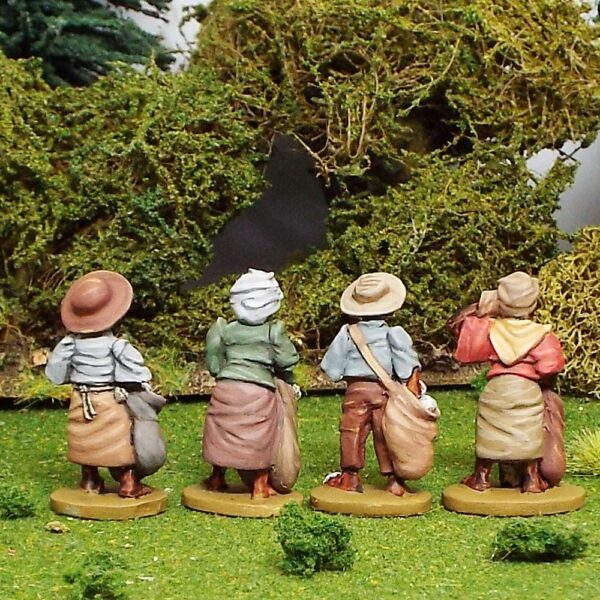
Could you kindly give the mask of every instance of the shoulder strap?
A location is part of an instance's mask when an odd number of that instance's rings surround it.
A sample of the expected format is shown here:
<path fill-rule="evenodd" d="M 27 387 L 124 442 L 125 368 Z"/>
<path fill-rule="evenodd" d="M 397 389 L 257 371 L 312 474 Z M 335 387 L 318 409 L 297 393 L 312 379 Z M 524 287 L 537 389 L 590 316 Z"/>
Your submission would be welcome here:
<path fill-rule="evenodd" d="M 356 345 L 362 357 L 368 365 L 377 376 L 381 382 L 388 390 L 394 387 L 394 381 L 382 366 L 371 351 L 361 330 L 358 324 L 353 324 L 348 327 L 348 331 L 353 341 Z"/>

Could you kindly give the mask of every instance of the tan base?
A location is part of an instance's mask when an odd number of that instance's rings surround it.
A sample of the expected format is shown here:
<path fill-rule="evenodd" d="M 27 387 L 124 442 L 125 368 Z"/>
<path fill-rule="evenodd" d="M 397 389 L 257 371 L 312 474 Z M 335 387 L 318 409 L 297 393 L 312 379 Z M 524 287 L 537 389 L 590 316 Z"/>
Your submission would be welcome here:
<path fill-rule="evenodd" d="M 226 492 L 209 491 L 204 484 L 194 484 L 183 489 L 181 501 L 183 505 L 193 510 L 228 516 L 259 518 L 264 518 L 278 515 L 283 505 L 292 501 L 302 504 L 303 496 L 297 492 L 273 496 L 269 498 L 260 498 L 252 499 L 247 488 L 242 486 L 230 486 Z"/>
<path fill-rule="evenodd" d="M 60 488 L 52 493 L 50 497 L 50 507 L 56 513 L 79 518 L 97 520 L 124 520 L 152 516 L 162 513 L 167 507 L 167 495 L 165 491 L 160 489 L 154 489 L 151 493 L 139 498 L 121 498 L 116 492 L 111 490 L 107 493 L 102 494 L 88 493 L 79 488 Z"/>
<path fill-rule="evenodd" d="M 542 493 L 523 493 L 516 489 L 492 488 L 483 492 L 476 491 L 462 484 L 456 484 L 446 488 L 442 495 L 442 504 L 449 510 L 461 513 L 480 515 L 503 516 L 530 516 L 545 515 L 568 512 L 579 509 L 585 503 L 585 490 L 581 487 L 568 484 L 564 484 L 550 489 Z"/>
<path fill-rule="evenodd" d="M 431 494 L 425 490 L 414 493 L 405 493 L 401 498 L 383 490 L 370 485 L 364 485 L 364 493 L 349 492 L 324 485 L 311 490 L 311 504 L 314 509 L 324 512 L 349 515 L 382 517 L 387 516 L 410 516 L 422 514 L 428 511 L 431 506 Z"/>

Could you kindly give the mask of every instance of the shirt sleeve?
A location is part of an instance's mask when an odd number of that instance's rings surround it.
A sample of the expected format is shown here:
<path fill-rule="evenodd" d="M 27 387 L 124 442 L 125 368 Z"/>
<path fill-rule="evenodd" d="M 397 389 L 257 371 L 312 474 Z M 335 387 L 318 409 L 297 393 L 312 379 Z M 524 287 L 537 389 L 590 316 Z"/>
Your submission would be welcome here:
<path fill-rule="evenodd" d="M 225 347 L 222 336 L 226 323 L 225 319 L 219 317 L 210 328 L 207 334 L 205 352 L 205 362 L 207 368 L 213 377 L 216 377 L 225 365 Z"/>
<path fill-rule="evenodd" d="M 548 333 L 538 345 L 529 353 L 534 360 L 534 366 L 536 371 L 541 378 L 556 374 L 563 370 L 565 362 L 560 342 L 554 333 Z"/>
<path fill-rule="evenodd" d="M 344 325 L 338 333 L 327 350 L 320 364 L 320 367 L 332 381 L 339 381 L 343 377 L 349 349 L 350 345 L 350 340 L 347 325 Z"/>
<path fill-rule="evenodd" d="M 119 339 L 113 344 L 112 353 L 115 359 L 115 382 L 120 383 L 139 383 L 151 381 L 152 376 L 150 370 L 144 365 L 144 361 L 140 352 L 132 345 L 127 341 L 123 339 Z"/>
<path fill-rule="evenodd" d="M 46 377 L 53 383 L 58 385 L 70 382 L 69 378 L 71 359 L 75 349 L 74 338 L 69 335 L 63 338 L 56 346 L 49 357 L 45 370 Z"/>
<path fill-rule="evenodd" d="M 413 346 L 412 340 L 407 332 L 400 325 L 389 329 L 387 336 L 392 356 L 392 364 L 395 375 L 400 379 L 404 380 L 409 379 L 415 368 L 420 370 L 421 366 L 418 355 Z"/>
<path fill-rule="evenodd" d="M 285 330 L 285 324 L 281 321 L 275 321 L 271 328 L 271 342 L 273 346 L 274 360 L 276 367 L 285 371 L 288 371 L 299 362 L 299 355 L 296 349 Z"/>
<path fill-rule="evenodd" d="M 455 358 L 458 362 L 465 363 L 470 363 L 485 362 L 490 360 L 494 351 L 489 338 L 490 330 L 492 321 L 487 317 L 482 317 L 470 316 L 465 319 L 460 332 L 455 353 Z"/>

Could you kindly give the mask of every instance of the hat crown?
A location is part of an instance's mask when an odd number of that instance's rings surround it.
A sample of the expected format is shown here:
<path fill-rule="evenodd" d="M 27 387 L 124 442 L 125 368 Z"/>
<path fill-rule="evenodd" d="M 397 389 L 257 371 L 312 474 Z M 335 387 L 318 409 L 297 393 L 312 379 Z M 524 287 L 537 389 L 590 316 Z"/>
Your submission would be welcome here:
<path fill-rule="evenodd" d="M 388 283 L 383 279 L 374 274 L 365 274 L 358 279 L 352 293 L 353 299 L 360 304 L 367 304 L 376 302 L 386 295 L 390 290 Z"/>
<path fill-rule="evenodd" d="M 94 314 L 110 303 L 112 296 L 112 292 L 110 286 L 105 280 L 98 278 L 90 278 L 77 282 L 73 285 L 71 304 L 74 313 L 80 316 Z"/>

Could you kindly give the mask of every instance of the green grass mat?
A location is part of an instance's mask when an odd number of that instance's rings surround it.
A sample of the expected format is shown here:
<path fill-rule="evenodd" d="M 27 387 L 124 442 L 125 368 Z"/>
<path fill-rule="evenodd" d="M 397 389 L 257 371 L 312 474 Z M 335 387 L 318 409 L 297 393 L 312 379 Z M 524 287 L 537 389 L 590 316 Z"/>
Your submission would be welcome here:
<path fill-rule="evenodd" d="M 434 509 L 425 516 L 402 519 L 375 519 L 340 517 L 350 526 L 358 553 L 354 568 L 346 573 L 323 572 L 305 580 L 283 575 L 280 570 L 281 552 L 276 542 L 272 521 L 235 519 L 201 514 L 184 509 L 178 502 L 182 488 L 206 476 L 209 468 L 199 459 L 199 440 L 206 404 L 172 404 L 160 415 L 169 451 L 169 463 L 148 482 L 170 490 L 170 506 L 164 515 L 132 522 L 91 522 L 55 516 L 48 508 L 48 495 L 55 488 L 76 483 L 79 468 L 64 460 L 66 409 L 0 410 L 0 481 L 23 482 L 36 501 L 37 517 L 0 522 L 0 600 L 66 598 L 70 589 L 62 575 L 89 552 L 104 549 L 122 556 L 128 566 L 126 590 L 130 598 L 142 600 L 217 599 L 319 599 L 352 600 L 405 598 L 524 599 L 600 598 L 600 503 L 598 478 L 566 478 L 585 487 L 588 493 L 588 503 L 577 513 L 546 518 L 554 523 L 579 524 L 591 546 L 583 558 L 570 562 L 549 564 L 523 564 L 493 563 L 489 559 L 494 534 L 509 520 L 458 515 L 446 511 L 438 505 L 443 486 L 457 482 L 472 466 L 475 394 L 470 392 L 436 392 L 442 412 L 435 467 L 418 485 L 434 494 Z M 329 472 L 336 469 L 338 458 L 337 424 L 341 397 L 308 397 L 299 402 L 303 468 L 297 489 L 306 495 Z M 600 426 L 600 405 L 567 400 L 567 443 L 580 428 Z M 381 482 L 371 447 L 364 475 L 366 482 Z M 58 519 L 68 526 L 71 532 L 57 535 L 46 531 L 45 524 Z"/>

